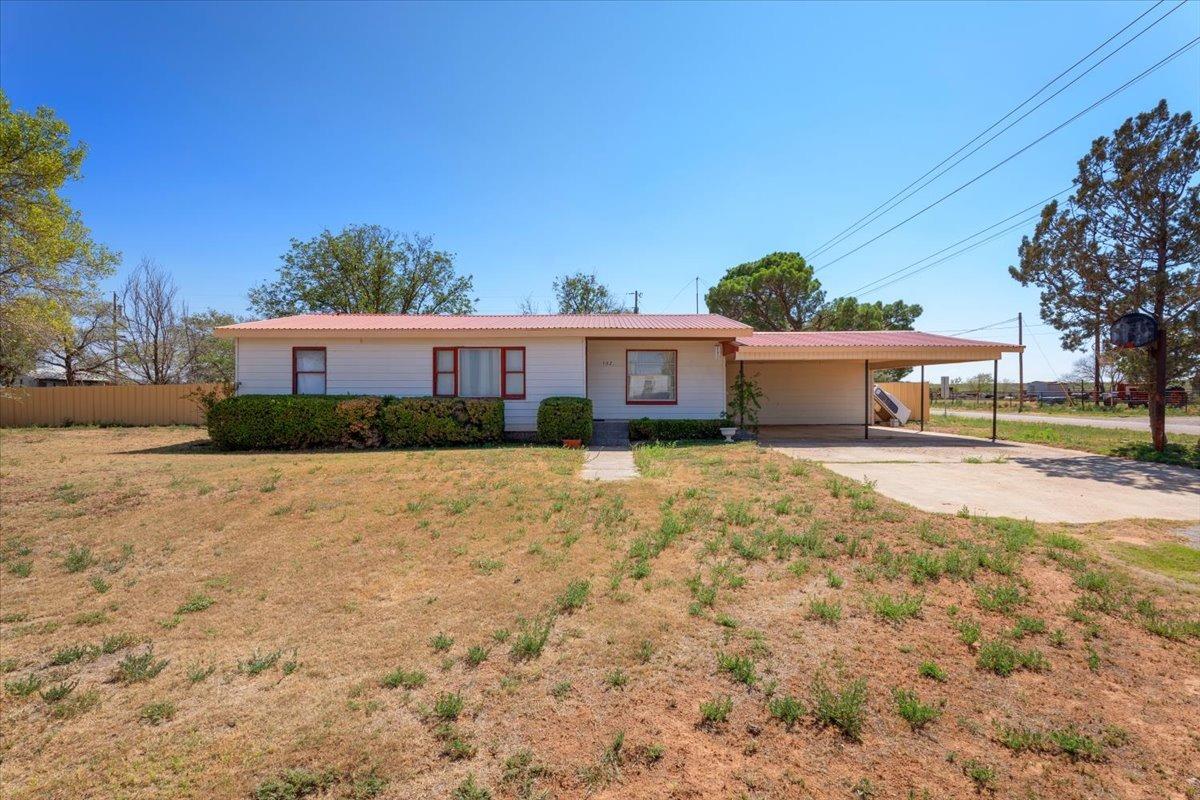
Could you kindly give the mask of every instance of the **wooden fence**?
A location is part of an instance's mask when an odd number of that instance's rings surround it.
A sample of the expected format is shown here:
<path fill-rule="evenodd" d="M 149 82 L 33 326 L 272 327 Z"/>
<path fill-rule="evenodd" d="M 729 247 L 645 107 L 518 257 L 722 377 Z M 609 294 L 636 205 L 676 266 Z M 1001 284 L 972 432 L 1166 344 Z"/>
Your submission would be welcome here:
<path fill-rule="evenodd" d="M 0 388 L 0 427 L 47 426 L 57 427 L 72 424 L 114 424 L 139 425 L 204 424 L 203 411 L 192 396 L 197 390 L 214 389 L 221 384 L 179 384 L 175 385 L 129 385 L 29 388 Z"/>
<path fill-rule="evenodd" d="M 930 406 L 929 383 L 911 382 L 878 382 L 876 385 L 892 394 L 911 409 L 913 421 L 925 419 Z"/>

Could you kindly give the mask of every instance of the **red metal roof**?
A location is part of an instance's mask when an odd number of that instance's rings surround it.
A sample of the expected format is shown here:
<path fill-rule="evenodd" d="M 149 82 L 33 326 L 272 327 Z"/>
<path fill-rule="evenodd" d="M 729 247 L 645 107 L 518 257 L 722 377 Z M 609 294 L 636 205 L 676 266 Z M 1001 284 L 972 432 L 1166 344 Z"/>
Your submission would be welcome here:
<path fill-rule="evenodd" d="M 445 332 L 450 331 L 553 331 L 558 330 L 711 331 L 727 333 L 749 332 L 751 327 L 720 315 L 710 314 L 603 314 L 581 315 L 414 315 L 389 314 L 304 314 L 229 325 L 217 329 L 234 334 L 261 331 L 296 331 L 300 332 L 349 331 Z"/>
<path fill-rule="evenodd" d="M 737 337 L 736 344 L 740 347 L 785 347 L 789 348 L 870 347 L 959 347 L 982 346 L 1018 349 L 1017 345 L 969 339 L 912 331 L 820 331 L 816 332 L 756 332 L 750 335 Z"/>

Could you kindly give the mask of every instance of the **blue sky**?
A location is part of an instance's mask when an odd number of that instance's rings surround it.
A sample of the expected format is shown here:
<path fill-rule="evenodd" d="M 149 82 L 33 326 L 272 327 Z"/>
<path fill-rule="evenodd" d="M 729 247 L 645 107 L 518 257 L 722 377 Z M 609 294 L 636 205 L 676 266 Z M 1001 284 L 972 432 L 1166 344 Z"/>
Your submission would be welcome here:
<path fill-rule="evenodd" d="M 776 250 L 811 251 L 938 162 L 1142 12 L 1153 3 L 703 4 L 134 4 L 5 2 L 0 8 L 0 82 L 17 107 L 51 106 L 90 147 L 83 178 L 68 192 L 99 240 L 124 253 L 120 279 L 144 254 L 171 269 L 191 305 L 246 313 L 246 289 L 272 276 L 289 240 L 359 222 L 430 234 L 474 277 L 480 312 L 512 312 L 527 293 L 546 304 L 555 274 L 592 269 L 616 291 L 643 291 L 643 311 L 691 312 L 695 276 L 704 292 L 728 267 Z M 1066 188 L 1091 140 L 1165 97 L 1175 111 L 1200 107 L 1200 49 L 1196 47 L 924 215 L 818 273 L 831 297 L 852 291 Z M 1024 312 L 1029 328 L 1026 379 L 1066 369 L 1076 356 L 1060 352 L 1055 331 L 1040 325 L 1036 289 L 1023 289 L 1005 273 L 1029 224 L 961 256 L 864 298 L 921 302 L 919 329 L 952 332 L 989 325 Z M 1200 2 L 1192 0 L 1082 79 L 860 235 L 810 261 L 820 267 L 1019 149 L 1200 34 Z M 1013 340 L 1016 331 L 1007 323 L 971 335 Z M 981 364 L 932 369 L 929 376 L 974 374 Z M 1172 8 L 1163 2 L 1108 50 Z"/>

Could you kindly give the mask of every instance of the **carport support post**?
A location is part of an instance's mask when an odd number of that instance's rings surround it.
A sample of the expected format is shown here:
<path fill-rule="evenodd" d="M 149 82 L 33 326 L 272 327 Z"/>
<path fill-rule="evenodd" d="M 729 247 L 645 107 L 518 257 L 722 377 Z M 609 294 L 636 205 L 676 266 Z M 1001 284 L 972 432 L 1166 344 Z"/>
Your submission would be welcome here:
<path fill-rule="evenodd" d="M 920 408 L 920 432 L 924 430 L 926 404 L 928 400 L 928 393 L 925 381 L 925 369 L 923 363 L 920 368 L 920 378 L 919 383 L 921 391 Z"/>
<path fill-rule="evenodd" d="M 997 419 L 998 397 L 998 358 L 993 361 L 994 368 L 993 375 L 993 401 L 992 430 L 991 441 L 995 443 L 997 436 Z"/>
<path fill-rule="evenodd" d="M 871 376 L 869 365 L 869 360 L 865 360 L 864 365 L 865 407 L 864 430 L 864 439 L 869 439 L 869 432 L 871 412 L 871 401 L 872 397 Z"/>

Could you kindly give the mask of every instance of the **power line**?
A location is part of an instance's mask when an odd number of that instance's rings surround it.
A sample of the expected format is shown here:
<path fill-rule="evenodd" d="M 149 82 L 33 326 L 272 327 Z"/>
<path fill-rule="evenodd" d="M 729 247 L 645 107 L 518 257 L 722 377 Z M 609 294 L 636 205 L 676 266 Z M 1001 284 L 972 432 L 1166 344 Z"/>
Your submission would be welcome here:
<path fill-rule="evenodd" d="M 1039 214 L 1034 214 L 994 234 L 911 272 L 907 274 L 878 285 L 866 291 L 857 294 L 861 296 L 869 295 L 908 278 L 932 268 L 998 239 L 1010 232 L 1026 225 L 1038 218 Z"/>
<path fill-rule="evenodd" d="M 1002 121 L 1015 111 L 1015 109 L 993 124 L 989 128 L 966 144 L 951 154 L 939 164 L 898 192 L 878 206 L 864 217 L 847 229 L 830 241 L 810 254 L 810 257 L 815 257 L 835 246 L 862 230 L 893 209 L 931 184 L 943 175 L 949 172 L 963 162 L 1002 136 L 1003 133 L 1009 130 L 1040 108 L 1068 89 L 1076 83 L 1112 57 L 1135 42 L 1143 34 L 1165 19 L 1169 17 L 1185 5 L 1187 4 L 1187 0 L 1181 0 L 1179 4 L 1174 7 L 1153 22 L 1147 25 L 1135 34 L 1131 36 L 1118 47 L 1091 66 L 1058 88 L 1054 93 L 1046 97 L 1035 106 L 993 134 L 978 144 L 969 152 L 956 160 L 945 169 L 943 169 L 931 178 L 910 191 L 907 191 L 939 167 L 964 150 L 969 146 Z M 1083 61 L 1089 58 L 1100 49 L 1120 35 L 1140 19 L 1163 3 L 1164 0 L 1160 0 L 1159 4 L 1153 6 L 1119 31 L 1098 47 L 1068 68 L 1066 72 L 1060 73 L 1056 78 L 1039 90 L 1031 97 L 1021 103 L 1021 107 L 1045 90 L 1050 85 L 1077 66 Z"/>
<path fill-rule="evenodd" d="M 866 290 L 874 291 L 875 285 L 892 277 L 906 271 L 940 255 L 945 252 L 987 232 L 992 229 L 1047 203 L 1065 193 L 1070 191 L 1072 187 L 1067 187 L 1062 190 L 1019 211 L 960 240 L 903 267 L 870 282 L 854 290 L 848 294 L 855 295 Z M 910 274 L 917 274 L 918 270 Z"/>
<path fill-rule="evenodd" d="M 869 217 L 875 216 L 878 211 L 945 164 L 1019 110 L 1059 80 L 1107 45 L 1151 12 L 1166 0 L 1160 0 L 1131 21 L 1065 70 L 1043 85 L 1039 89 L 922 175 L 912 181 L 878 206 L 808 254 L 809 258 L 815 257 L 861 229 L 860 223 L 870 224 Z M 1116 53 L 1184 4 L 1185 0 L 1180 4 L 1095 64 L 1017 120 L 995 135 L 998 136 L 1031 113 Z M 963 158 L 968 157 L 979 149 L 977 148 Z M 961 162 L 960 158 L 951 168 Z M 985 145 L 996 137 L 992 136 Z"/>
<path fill-rule="evenodd" d="M 815 269 L 814 272 L 818 272 L 848 257 L 925 213 L 1020 155 L 1039 143 L 1168 63 L 1200 42 L 1200 35 L 1108 94 L 982 172 L 913 214 L 840 256 Z"/>
<path fill-rule="evenodd" d="M 664 313 L 669 310 L 671 306 L 682 293 L 685 289 L 692 285 L 695 279 L 689 278 L 672 299 L 664 307 Z"/>
<path fill-rule="evenodd" d="M 991 324 L 969 329 L 960 330 L 955 332 L 954 335 L 959 335 L 981 331 L 994 329 L 1000 326 L 1008 323 L 1017 321 L 1017 317 L 1015 316 Z"/>

